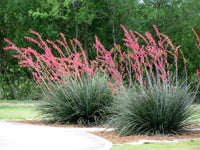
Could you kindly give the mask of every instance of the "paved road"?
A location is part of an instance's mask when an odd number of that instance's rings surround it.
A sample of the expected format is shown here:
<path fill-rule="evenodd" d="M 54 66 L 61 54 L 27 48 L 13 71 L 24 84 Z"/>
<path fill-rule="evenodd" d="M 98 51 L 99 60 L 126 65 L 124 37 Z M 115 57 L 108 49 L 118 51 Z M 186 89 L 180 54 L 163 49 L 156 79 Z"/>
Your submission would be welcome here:
<path fill-rule="evenodd" d="M 1 119 L 0 124 L 0 150 L 108 150 L 112 147 L 111 143 L 104 139 L 94 135 L 87 132 L 85 131 L 100 130 L 100 129 L 89 128 L 91 129 L 75 128 L 66 128 L 50 127 L 33 125 L 10 122 L 2 121 Z"/>

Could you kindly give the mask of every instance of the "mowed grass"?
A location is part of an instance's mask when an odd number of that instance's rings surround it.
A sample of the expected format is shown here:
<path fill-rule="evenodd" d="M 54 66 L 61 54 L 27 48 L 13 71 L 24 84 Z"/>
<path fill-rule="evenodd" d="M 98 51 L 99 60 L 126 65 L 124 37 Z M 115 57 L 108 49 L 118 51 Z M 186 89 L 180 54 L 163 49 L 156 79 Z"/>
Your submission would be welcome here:
<path fill-rule="evenodd" d="M 28 106 L 38 104 L 42 101 L 36 100 L 38 101 L 34 100 L 0 100 L 0 106 L 5 105 L 3 106 L 8 105 L 26 105 Z"/>
<path fill-rule="evenodd" d="M 134 145 L 127 145 L 115 146 L 110 150 L 199 150 L 200 148 L 200 140 L 196 140 L 196 141 L 183 142 L 171 143 L 162 143 L 150 144 Z"/>
<path fill-rule="evenodd" d="M 20 103 L 37 103 L 41 101 L 38 100 L 0 100 L 0 104 L 3 103 L 13 103 L 11 104 Z"/>
<path fill-rule="evenodd" d="M 0 106 L 0 119 L 24 119 L 22 120 L 29 119 L 35 119 L 39 117 L 38 113 L 35 109 L 34 107 L 26 106 Z"/>
<path fill-rule="evenodd" d="M 10 120 L 19 119 L 23 119 L 21 120 L 30 119 L 35 119 L 39 118 L 39 114 L 36 110 L 36 104 L 40 102 L 32 101 L 16 101 L 0 100 L 0 119 L 12 119 Z"/>

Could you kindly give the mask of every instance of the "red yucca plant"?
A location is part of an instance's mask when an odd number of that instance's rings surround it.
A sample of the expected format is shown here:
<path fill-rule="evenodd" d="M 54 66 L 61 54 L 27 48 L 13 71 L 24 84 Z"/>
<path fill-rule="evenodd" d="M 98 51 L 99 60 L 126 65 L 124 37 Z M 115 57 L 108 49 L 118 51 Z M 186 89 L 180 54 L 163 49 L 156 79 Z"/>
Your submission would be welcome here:
<path fill-rule="evenodd" d="M 114 48 L 110 50 L 106 50 L 96 36 L 94 46 L 97 51 L 97 60 L 89 61 L 86 56 L 86 54 L 81 45 L 79 41 L 75 39 L 70 41 L 71 49 L 67 43 L 64 34 L 60 34 L 63 40 L 64 41 L 57 40 L 56 43 L 52 41 L 48 40 L 44 41 L 38 32 L 30 31 L 37 36 L 39 40 L 36 40 L 30 37 L 25 37 L 25 39 L 30 41 L 38 45 L 44 52 L 42 54 L 31 48 L 19 48 L 12 42 L 5 38 L 5 40 L 10 46 L 4 48 L 4 50 L 9 50 L 13 49 L 17 51 L 18 55 L 13 56 L 21 60 L 19 63 L 21 67 L 30 67 L 34 69 L 33 75 L 39 85 L 42 81 L 48 88 L 47 81 L 61 81 L 69 75 L 76 79 L 80 79 L 83 74 L 86 73 L 93 75 L 98 71 L 102 71 L 108 78 L 108 83 L 114 88 L 120 86 L 124 87 L 124 80 L 128 78 L 129 87 L 134 86 L 133 82 L 136 81 L 142 86 L 145 86 L 147 83 L 151 85 L 152 78 L 161 80 L 165 82 L 171 81 L 171 73 L 169 67 L 170 66 L 169 59 L 169 55 L 173 56 L 174 60 L 176 82 L 177 82 L 178 70 L 177 66 L 178 54 L 179 50 L 182 55 L 183 55 L 182 51 L 179 48 L 181 47 L 174 47 L 172 43 L 169 38 L 165 35 L 159 32 L 155 25 L 154 28 L 156 32 L 158 37 L 158 41 L 156 42 L 152 35 L 147 31 L 144 36 L 137 32 L 128 31 L 125 27 L 121 25 L 125 33 L 124 44 L 127 49 L 125 51 L 121 49 L 121 46 L 114 44 Z M 58 52 L 59 56 L 58 58 L 52 54 L 52 48 Z M 139 37 L 143 41 L 144 45 L 139 43 Z M 62 47 L 66 50 L 63 52 Z M 75 45 L 77 45 L 77 49 Z"/>
<path fill-rule="evenodd" d="M 123 86 L 124 79 L 128 76 L 129 82 L 129 87 L 134 85 L 132 81 L 137 80 L 141 86 L 145 86 L 147 83 L 151 85 L 152 78 L 154 79 L 158 79 L 164 82 L 172 81 L 171 77 L 173 72 L 169 70 L 170 65 L 169 60 L 169 55 L 173 56 L 174 59 L 175 73 L 176 84 L 177 83 L 178 73 L 177 60 L 178 62 L 178 53 L 180 52 L 183 57 L 185 65 L 185 71 L 186 69 L 186 65 L 184 56 L 182 52 L 179 48 L 181 46 L 175 47 L 167 36 L 159 32 L 156 26 L 153 26 L 157 34 L 158 38 L 158 42 L 155 41 L 152 35 L 148 32 L 145 33 L 146 37 L 142 36 L 140 33 L 136 32 L 128 31 L 125 27 L 121 25 L 125 33 L 124 44 L 127 49 L 128 50 L 122 51 L 121 47 L 115 44 L 113 48 L 109 51 L 105 49 L 103 45 L 99 41 L 96 36 L 96 42 L 94 45 L 97 50 L 98 55 L 97 56 L 98 62 L 101 62 L 101 66 L 100 64 L 99 67 L 103 72 L 109 76 L 111 76 L 114 81 L 118 84 Z M 141 38 L 145 44 L 139 44 L 139 38 Z M 186 77 L 187 79 L 187 72 Z"/>
<path fill-rule="evenodd" d="M 76 79 L 81 77 L 80 76 L 85 73 L 94 74 L 95 74 L 96 70 L 96 66 L 97 62 L 93 61 L 88 62 L 85 52 L 82 47 L 80 43 L 80 42 L 75 39 L 70 41 L 71 47 L 72 45 L 73 53 L 66 41 L 64 34 L 60 34 L 63 40 L 64 41 L 57 40 L 57 43 L 54 42 L 49 40 L 44 41 L 40 35 L 40 34 L 36 32 L 31 30 L 30 32 L 34 34 L 38 37 L 39 41 L 36 40 L 30 37 L 25 37 L 25 39 L 30 41 L 38 45 L 44 52 L 43 54 L 39 53 L 35 50 L 29 47 L 27 48 L 19 48 L 13 43 L 7 39 L 6 38 L 4 39 L 10 46 L 4 48 L 4 50 L 8 50 L 13 49 L 17 51 L 19 55 L 14 55 L 14 57 L 20 59 L 19 63 L 21 67 L 29 67 L 34 69 L 33 75 L 36 81 L 40 86 L 41 82 L 42 81 L 48 88 L 47 83 L 49 81 L 60 81 L 64 79 L 65 79 L 65 77 L 69 75 Z M 52 53 L 52 48 L 58 52 L 59 56 L 59 57 L 54 56 Z M 75 44 L 80 48 L 80 51 L 77 51 Z M 63 52 L 61 48 L 62 47 L 64 47 L 65 51 Z M 51 47 L 48 45 L 50 43 Z"/>
<path fill-rule="evenodd" d="M 200 83 L 200 79 L 199 70 L 198 69 L 196 70 L 197 74 L 197 86 L 195 94 L 194 98 L 196 96 L 199 88 Z M 200 39 L 198 35 L 194 29 L 192 29 L 195 35 L 198 42 L 198 44 L 195 44 L 199 51 L 200 51 Z M 200 54 L 199 57 L 200 59 Z"/>

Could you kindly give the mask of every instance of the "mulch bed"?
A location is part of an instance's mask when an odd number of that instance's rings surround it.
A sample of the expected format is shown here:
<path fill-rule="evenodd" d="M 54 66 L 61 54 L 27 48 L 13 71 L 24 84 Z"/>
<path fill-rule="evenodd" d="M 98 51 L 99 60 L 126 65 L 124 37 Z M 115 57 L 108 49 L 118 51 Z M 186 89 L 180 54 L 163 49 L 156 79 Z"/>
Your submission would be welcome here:
<path fill-rule="evenodd" d="M 140 135 L 124 136 L 117 136 L 117 133 L 112 131 L 101 131 L 97 132 L 91 132 L 96 135 L 104 138 L 108 140 L 114 144 L 121 144 L 128 143 L 137 142 L 141 140 L 151 140 L 156 141 L 154 140 L 163 141 L 169 141 L 185 139 L 196 139 L 200 138 L 200 131 L 190 131 L 189 133 L 180 135 L 176 135 L 162 136 L 144 136 Z"/>
<path fill-rule="evenodd" d="M 195 131 L 192 130 L 187 133 L 181 134 L 183 135 L 179 135 L 157 136 L 144 136 L 140 135 L 126 136 L 117 136 L 117 133 L 113 131 L 105 131 L 107 130 L 103 131 L 89 132 L 95 135 L 99 136 L 106 139 L 114 144 L 122 144 L 126 143 L 137 142 L 141 140 L 148 140 L 169 141 L 184 139 L 196 139 L 200 138 L 200 131 L 195 130 Z M 12 121 L 10 122 L 15 122 L 31 124 L 40 125 L 56 127 L 66 127 L 70 128 L 71 127 L 89 127 L 87 126 L 68 125 L 52 124 L 45 124 L 43 123 L 39 120 L 20 120 L 16 121 Z M 200 128 L 200 125 L 190 126 L 191 129 L 197 128 Z"/>
<path fill-rule="evenodd" d="M 51 124 L 47 124 L 40 120 L 10 120 L 7 122 L 12 122 L 23 123 L 27 124 L 40 125 L 45 126 L 56 127 L 60 127 L 75 128 L 91 128 L 96 126 L 90 126 L 78 125 L 74 124 L 68 125 L 70 124 L 65 125 L 57 123 Z M 100 127 L 99 125 L 98 127 Z"/>

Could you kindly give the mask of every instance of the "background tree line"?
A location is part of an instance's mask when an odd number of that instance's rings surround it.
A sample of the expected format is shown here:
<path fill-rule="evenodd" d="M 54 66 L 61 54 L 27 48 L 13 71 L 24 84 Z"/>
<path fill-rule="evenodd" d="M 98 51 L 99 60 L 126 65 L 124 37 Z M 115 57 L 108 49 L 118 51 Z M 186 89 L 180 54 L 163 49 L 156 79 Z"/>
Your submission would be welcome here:
<path fill-rule="evenodd" d="M 198 56 L 199 52 L 195 46 L 196 40 L 191 28 L 194 28 L 199 34 L 200 30 L 200 4 L 199 0 L 143 0 L 143 3 L 139 0 L 31 0 L 1 0 L 0 11 L 0 95 L 0 99 L 38 99 L 41 94 L 37 94 L 40 90 L 35 84 L 32 79 L 32 75 L 29 69 L 25 68 L 19 68 L 17 61 L 12 55 L 16 52 L 4 51 L 3 48 L 5 45 L 3 38 L 6 37 L 20 47 L 27 47 L 31 44 L 24 40 L 24 36 L 30 36 L 29 28 L 40 33 L 44 39 L 52 39 L 50 40 L 60 39 L 59 34 L 60 32 L 64 33 L 68 40 L 75 38 L 81 41 L 84 49 L 85 49 L 89 59 L 96 59 L 96 51 L 93 46 L 95 34 L 109 50 L 113 45 L 113 43 L 122 44 L 123 32 L 120 26 L 122 23 L 127 29 L 131 29 L 143 33 L 148 31 L 154 35 L 155 33 L 153 26 L 154 23 L 161 32 L 167 35 L 171 40 L 175 46 L 181 45 L 181 47 L 186 59 L 189 78 L 192 82 L 196 81 L 195 71 L 200 65 Z M 179 70 L 184 70 L 184 64 L 179 64 Z M 36 45 L 31 45 L 33 47 Z"/>

